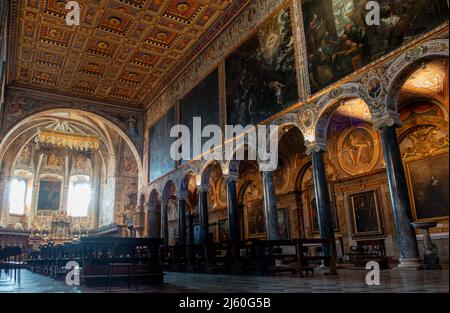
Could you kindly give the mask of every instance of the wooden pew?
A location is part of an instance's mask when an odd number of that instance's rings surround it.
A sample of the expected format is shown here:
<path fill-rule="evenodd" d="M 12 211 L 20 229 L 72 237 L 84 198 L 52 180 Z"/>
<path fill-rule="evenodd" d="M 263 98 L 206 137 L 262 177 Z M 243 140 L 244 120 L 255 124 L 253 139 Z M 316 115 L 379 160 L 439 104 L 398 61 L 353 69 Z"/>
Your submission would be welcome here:
<path fill-rule="evenodd" d="M 337 275 L 336 264 L 336 252 L 334 249 L 330 249 L 330 256 L 326 256 L 322 254 L 310 255 L 308 251 L 308 245 L 318 245 L 323 246 L 327 244 L 331 247 L 333 246 L 331 240 L 321 239 L 298 239 L 300 240 L 295 240 L 296 244 L 298 273 L 300 277 L 304 277 L 304 272 L 309 272 L 310 270 L 314 274 L 313 268 L 309 261 L 317 261 L 315 260 L 324 261 L 329 267 L 331 271 L 327 274 L 333 275 Z"/>
<path fill-rule="evenodd" d="M 129 287 L 131 277 L 133 277 L 136 289 L 138 284 L 138 280 L 153 283 L 159 283 L 163 282 L 163 273 L 160 260 L 160 255 L 159 251 L 162 243 L 162 239 L 134 238 L 90 238 L 86 237 L 81 239 L 81 248 L 82 253 L 81 260 L 81 278 L 84 285 L 104 284 L 110 290 L 114 280 L 122 280 L 126 278 Z"/>
<path fill-rule="evenodd" d="M 351 251 L 347 254 L 350 262 L 359 267 L 365 267 L 367 263 L 371 261 L 375 261 L 379 263 L 381 269 L 389 269 L 388 259 L 386 254 L 385 239 L 373 239 L 371 240 L 360 240 L 356 241 L 356 245 L 350 247 Z"/>

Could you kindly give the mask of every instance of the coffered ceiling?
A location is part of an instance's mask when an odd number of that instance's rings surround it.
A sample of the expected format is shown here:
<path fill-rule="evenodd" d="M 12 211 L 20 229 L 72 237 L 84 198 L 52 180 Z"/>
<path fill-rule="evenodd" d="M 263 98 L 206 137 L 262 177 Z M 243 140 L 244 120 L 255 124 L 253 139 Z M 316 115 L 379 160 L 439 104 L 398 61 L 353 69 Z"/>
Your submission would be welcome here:
<path fill-rule="evenodd" d="M 194 57 L 200 46 L 204 46 L 215 36 L 210 32 L 224 26 L 239 11 L 232 7 L 239 1 L 214 0 L 77 0 L 81 7 L 81 24 L 77 26 L 66 26 L 66 0 L 15 0 L 12 7 L 11 50 L 10 56 L 16 61 L 10 66 L 9 83 L 35 89 L 45 90 L 129 107 L 144 107 L 150 101 L 149 94 L 162 81 L 172 75 L 176 65 Z"/>

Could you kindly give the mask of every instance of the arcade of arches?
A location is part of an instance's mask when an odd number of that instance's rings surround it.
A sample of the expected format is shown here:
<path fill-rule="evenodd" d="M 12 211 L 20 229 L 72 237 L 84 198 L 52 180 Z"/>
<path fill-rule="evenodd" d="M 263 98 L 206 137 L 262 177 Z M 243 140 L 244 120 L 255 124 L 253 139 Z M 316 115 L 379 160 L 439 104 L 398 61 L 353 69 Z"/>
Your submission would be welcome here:
<path fill-rule="evenodd" d="M 339 267 L 354 266 L 360 246 L 371 250 L 392 268 L 420 268 L 425 253 L 434 253 L 445 270 L 448 262 L 449 226 L 449 126 L 448 1 L 433 0 L 427 9 L 418 5 L 426 1 L 383 1 L 383 31 L 375 31 L 358 20 L 359 6 L 368 1 L 327 0 L 313 1 L 279 0 L 197 1 L 185 1 L 181 12 L 180 1 L 81 1 L 81 26 L 65 26 L 63 9 L 54 1 L 14 0 L 0 6 L 0 127 L 0 248 L 14 245 L 31 252 L 51 243 L 58 245 L 90 238 L 160 238 L 164 247 L 262 245 L 269 242 L 290 243 L 319 238 L 325 243 L 312 253 L 334 258 Z M 172 161 L 170 129 L 178 123 L 194 129 L 192 118 L 200 115 L 204 125 L 267 124 L 278 126 L 278 165 L 276 171 L 261 171 L 257 160 L 209 161 L 194 155 L 192 160 Z M 230 273 L 242 273 L 238 257 L 232 247 Z M 248 151 L 245 144 L 235 150 Z"/>

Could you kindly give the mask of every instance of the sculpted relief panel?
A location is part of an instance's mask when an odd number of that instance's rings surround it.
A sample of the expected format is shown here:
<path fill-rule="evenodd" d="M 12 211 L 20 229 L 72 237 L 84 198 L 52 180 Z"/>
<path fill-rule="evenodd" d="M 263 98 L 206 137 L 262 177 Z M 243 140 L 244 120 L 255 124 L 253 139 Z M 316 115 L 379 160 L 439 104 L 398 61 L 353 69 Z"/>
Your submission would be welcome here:
<path fill-rule="evenodd" d="M 371 171 L 374 167 L 379 159 L 380 151 L 377 135 L 370 127 L 357 127 L 346 130 L 342 133 L 338 141 L 337 152 L 338 160 L 340 165 L 348 174 L 355 175 Z"/>

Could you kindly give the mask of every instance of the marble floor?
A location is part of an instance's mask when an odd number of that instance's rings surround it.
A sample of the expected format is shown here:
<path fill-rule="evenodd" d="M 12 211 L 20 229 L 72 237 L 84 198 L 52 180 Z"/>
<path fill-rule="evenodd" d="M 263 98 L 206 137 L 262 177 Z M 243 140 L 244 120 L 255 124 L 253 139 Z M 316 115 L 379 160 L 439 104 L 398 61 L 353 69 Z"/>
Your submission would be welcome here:
<path fill-rule="evenodd" d="M 339 270 L 337 276 L 326 276 L 319 272 L 312 276 L 301 278 L 291 275 L 267 276 L 241 276 L 180 273 L 165 273 L 165 283 L 160 285 L 146 286 L 139 286 L 138 291 L 122 286 L 114 286 L 111 292 L 118 293 L 134 292 L 171 293 L 305 293 L 370 293 L 374 292 L 391 293 L 426 293 L 449 292 L 449 273 L 447 265 L 441 271 L 424 271 L 393 269 L 380 271 L 380 286 L 366 286 L 365 279 L 368 270 L 345 269 Z M 0 293 L 98 293 L 107 292 L 106 288 L 102 287 L 94 288 L 74 287 L 68 286 L 62 281 L 56 281 L 48 277 L 25 270 L 21 270 L 20 282 L 2 273 L 0 280 Z"/>

